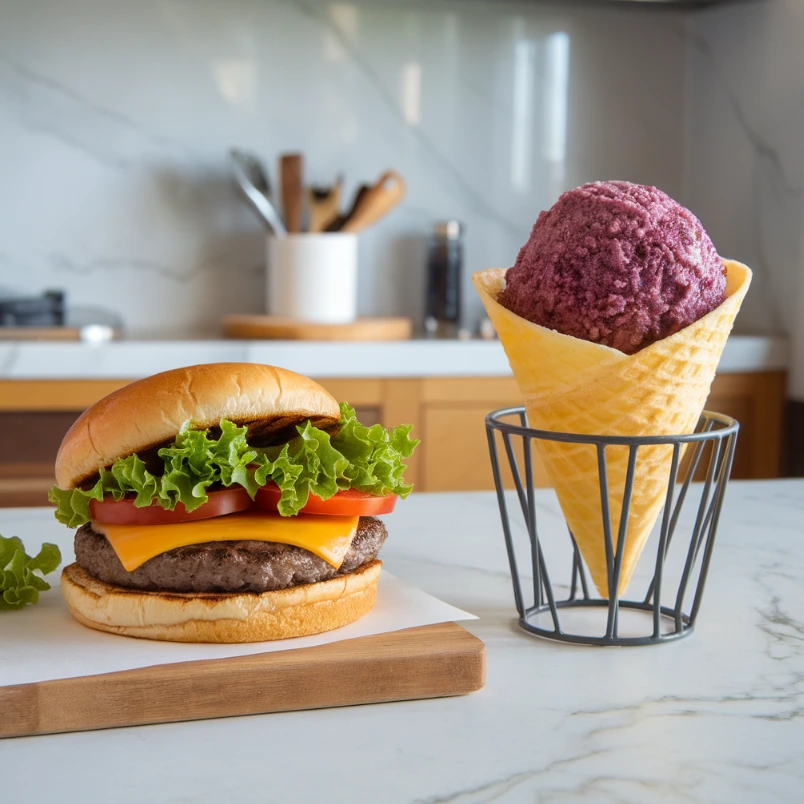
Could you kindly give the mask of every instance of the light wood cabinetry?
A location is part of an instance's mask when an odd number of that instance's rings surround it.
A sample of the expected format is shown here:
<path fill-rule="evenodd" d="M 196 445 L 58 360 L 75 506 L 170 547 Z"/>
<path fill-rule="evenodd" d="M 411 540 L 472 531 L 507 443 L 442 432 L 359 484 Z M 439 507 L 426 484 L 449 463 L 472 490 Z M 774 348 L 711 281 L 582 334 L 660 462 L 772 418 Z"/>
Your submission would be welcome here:
<path fill-rule="evenodd" d="M 489 457 L 487 434 L 484 421 L 490 411 L 522 404 L 514 378 L 422 379 L 422 413 L 423 485 L 430 491 L 444 491 L 490 489 L 494 486 Z M 534 454 L 534 479 L 537 485 L 549 485 L 539 457 Z M 502 466 L 507 485 L 512 485 L 509 469 Z"/>
<path fill-rule="evenodd" d="M 513 377 L 455 378 L 385 379 L 318 379 L 336 398 L 350 401 L 367 424 L 379 421 L 387 426 L 410 422 L 422 444 L 409 462 L 407 477 L 421 490 L 430 491 L 493 489 L 484 418 L 489 411 L 522 403 Z M 0 506 L 47 504 L 46 491 L 53 482 L 53 462 L 63 433 L 83 409 L 128 381 L 121 380 L 0 380 Z M 724 374 L 716 378 L 707 407 L 735 417 L 741 422 L 733 478 L 772 478 L 779 474 L 785 375 L 781 372 Z M 538 485 L 549 485 L 537 454 L 534 458 L 534 475 Z"/>
<path fill-rule="evenodd" d="M 422 424 L 421 437 L 423 441 L 421 463 L 423 467 L 420 486 L 429 491 L 469 490 L 494 488 L 483 417 L 488 411 L 522 404 L 514 378 L 426 379 L 421 381 L 420 417 Z M 779 476 L 781 447 L 782 412 L 784 404 L 785 374 L 781 372 L 723 374 L 715 378 L 707 405 L 708 409 L 727 414 L 738 420 L 741 426 L 732 474 L 734 478 L 771 478 Z M 533 460 L 535 484 L 545 486 L 550 485 L 540 457 L 535 452 Z"/>
<path fill-rule="evenodd" d="M 736 419 L 741 425 L 735 456 L 732 476 L 736 478 L 753 478 L 758 479 L 778 477 L 781 465 L 782 423 L 785 396 L 786 376 L 783 372 L 767 372 L 754 374 L 726 374 L 716 377 L 707 404 L 708 409 L 724 413 Z"/>

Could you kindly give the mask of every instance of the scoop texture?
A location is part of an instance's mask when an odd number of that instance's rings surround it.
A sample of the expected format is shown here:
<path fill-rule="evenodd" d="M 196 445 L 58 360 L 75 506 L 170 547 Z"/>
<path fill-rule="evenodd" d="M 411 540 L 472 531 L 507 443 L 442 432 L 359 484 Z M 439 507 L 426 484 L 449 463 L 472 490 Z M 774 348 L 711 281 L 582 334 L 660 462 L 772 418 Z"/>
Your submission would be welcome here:
<path fill-rule="evenodd" d="M 685 328 L 719 306 L 725 299 L 726 278 L 723 263 L 697 217 L 657 188 L 618 181 L 588 183 L 562 194 L 550 210 L 541 212 L 528 239 L 505 278 L 505 288 L 497 299 L 503 306 L 527 320 L 566 335 L 609 346 L 630 355 Z"/>

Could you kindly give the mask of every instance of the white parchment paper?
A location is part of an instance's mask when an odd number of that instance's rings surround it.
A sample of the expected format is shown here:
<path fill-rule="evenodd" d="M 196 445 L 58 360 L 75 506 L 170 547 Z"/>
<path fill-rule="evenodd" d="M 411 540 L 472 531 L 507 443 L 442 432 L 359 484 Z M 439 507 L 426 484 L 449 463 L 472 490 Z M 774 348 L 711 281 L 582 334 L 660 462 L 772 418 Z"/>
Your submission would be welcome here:
<path fill-rule="evenodd" d="M 179 662 L 240 656 L 321 645 L 338 641 L 444 622 L 477 619 L 472 615 L 445 603 L 407 584 L 384 570 L 381 574 L 375 608 L 357 622 L 324 634 L 282 641 L 229 645 L 166 643 L 132 638 L 98 632 L 83 626 L 72 618 L 59 590 L 60 569 L 46 578 L 53 588 L 41 594 L 39 603 L 19 611 L 0 611 L 0 686 L 6 686 L 105 673 Z M 7 536 L 20 535 L 30 552 L 37 552 L 42 541 L 54 542 L 60 547 L 65 565 L 75 560 L 72 545 L 73 533 L 54 520 L 50 509 L 5 509 L 0 512 L 0 532 Z"/>
<path fill-rule="evenodd" d="M 131 638 L 98 632 L 83 626 L 72 618 L 57 586 L 42 595 L 39 604 L 16 612 L 0 612 L 0 686 L 14 685 L 133 669 L 156 665 L 206 659 L 215 659 L 314 646 L 408 628 L 444 622 L 477 619 L 472 615 L 445 603 L 383 571 L 379 584 L 377 601 L 373 610 L 356 622 L 324 634 L 281 641 L 230 645 L 169 643 Z"/>

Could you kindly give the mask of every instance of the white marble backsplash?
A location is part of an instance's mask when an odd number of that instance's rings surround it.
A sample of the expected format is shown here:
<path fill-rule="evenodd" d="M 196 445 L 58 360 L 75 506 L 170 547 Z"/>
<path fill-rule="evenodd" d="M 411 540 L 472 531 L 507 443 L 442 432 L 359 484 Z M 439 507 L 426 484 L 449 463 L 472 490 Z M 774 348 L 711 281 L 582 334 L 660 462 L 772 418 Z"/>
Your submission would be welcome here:
<path fill-rule="evenodd" d="M 797 294 L 802 275 L 801 233 L 802 227 L 802 180 L 804 176 L 804 51 L 804 3 L 799 0 L 777 0 L 735 4 L 694 13 L 689 22 L 689 89 L 686 114 L 685 176 L 682 198 L 701 217 L 720 252 L 751 265 L 755 278 L 740 315 L 740 326 L 757 333 L 792 333 L 802 313 Z M 803 350 L 795 362 L 804 364 Z M 804 384 L 804 365 L 798 369 Z"/>
<path fill-rule="evenodd" d="M 232 187 L 225 154 L 232 144 L 255 150 L 273 167 L 279 152 L 303 150 L 310 180 L 325 183 L 344 170 L 349 196 L 356 184 L 394 166 L 408 178 L 409 194 L 401 209 L 362 238 L 360 314 L 405 314 L 421 320 L 423 300 L 423 237 L 433 221 L 453 216 L 466 223 L 466 298 L 470 322 L 481 314 L 467 275 L 481 267 L 511 265 L 535 218 L 565 188 L 587 180 L 617 177 L 657 185 L 678 197 L 682 187 L 686 15 L 647 7 L 559 3 L 451 2 L 323 2 L 319 0 L 146 0 L 134 3 L 91 0 L 0 0 L 0 286 L 33 292 L 63 286 L 74 304 L 103 306 L 121 315 L 131 336 L 215 335 L 221 314 L 265 309 L 262 231 Z M 730 243 L 730 254 L 752 263 L 753 252 L 739 240 Z"/>

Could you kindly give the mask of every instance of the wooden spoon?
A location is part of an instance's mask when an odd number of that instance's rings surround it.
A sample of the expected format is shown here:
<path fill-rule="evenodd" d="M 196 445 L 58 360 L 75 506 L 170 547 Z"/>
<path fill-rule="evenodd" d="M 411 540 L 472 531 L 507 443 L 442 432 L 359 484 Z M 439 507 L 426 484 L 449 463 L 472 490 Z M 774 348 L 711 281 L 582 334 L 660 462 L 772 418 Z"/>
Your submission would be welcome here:
<path fill-rule="evenodd" d="M 342 231 L 343 226 L 355 212 L 362 199 L 371 189 L 370 185 L 365 184 L 361 184 L 356 191 L 352 204 L 348 211 L 335 217 L 326 226 L 324 231 L 329 232 L 335 232 Z"/>
<path fill-rule="evenodd" d="M 368 188 L 356 201 L 354 207 L 341 227 L 339 231 L 355 233 L 362 231 L 375 223 L 383 217 L 401 201 L 405 194 L 406 188 L 404 180 L 399 173 L 389 170 L 382 174 L 376 183 Z"/>
<path fill-rule="evenodd" d="M 303 175 L 303 158 L 301 154 L 285 154 L 280 157 L 280 187 L 286 226 L 288 233 L 298 233 L 302 231 L 302 220 L 304 200 Z"/>
<path fill-rule="evenodd" d="M 325 231 L 329 224 L 339 217 L 341 195 L 343 180 L 343 176 L 339 176 L 333 186 L 309 187 L 307 193 L 307 202 L 309 213 L 309 222 L 308 231 L 312 233 Z"/>

